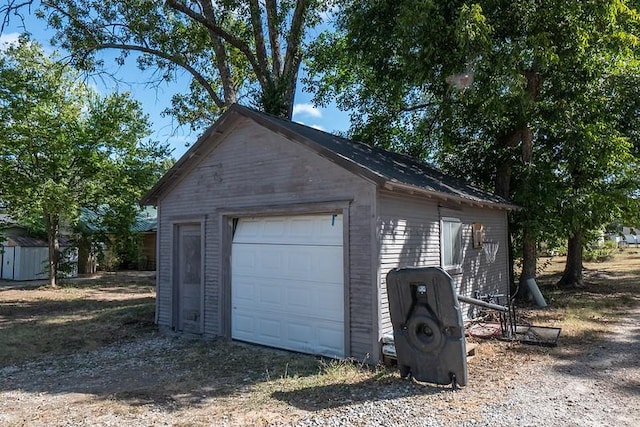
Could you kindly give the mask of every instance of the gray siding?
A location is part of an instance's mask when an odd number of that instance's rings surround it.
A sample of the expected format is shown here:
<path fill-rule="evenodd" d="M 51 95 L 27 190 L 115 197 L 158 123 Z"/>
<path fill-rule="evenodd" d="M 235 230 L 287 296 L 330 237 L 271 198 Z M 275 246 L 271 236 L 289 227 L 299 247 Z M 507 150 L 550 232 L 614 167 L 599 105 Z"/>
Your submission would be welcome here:
<path fill-rule="evenodd" d="M 376 341 L 375 318 L 376 298 L 370 252 L 372 244 L 371 227 L 375 185 L 358 177 L 308 149 L 247 119 L 242 119 L 209 154 L 204 156 L 185 176 L 163 195 L 159 202 L 158 322 L 161 326 L 172 327 L 172 284 L 171 272 L 173 237 L 173 224 L 182 221 L 189 222 L 201 218 L 205 225 L 205 248 L 204 335 L 210 337 L 228 334 L 230 308 L 226 306 L 229 300 L 222 285 L 229 272 L 223 270 L 229 250 L 221 236 L 230 234 L 225 231 L 225 212 L 258 212 L 260 206 L 270 207 L 266 211 L 287 213 L 287 206 L 314 206 L 336 201 L 352 201 L 348 206 L 349 228 L 348 232 L 349 264 L 345 267 L 349 275 L 347 286 L 349 291 L 347 317 L 350 321 L 348 336 L 351 355 L 359 358 L 372 351 L 372 343 Z"/>
<path fill-rule="evenodd" d="M 497 289 L 504 293 L 508 293 L 507 221 L 506 210 L 467 207 L 460 205 L 452 209 L 440 207 L 436 201 L 408 195 L 395 195 L 380 191 L 378 199 L 377 229 L 380 243 L 379 254 L 379 304 L 380 308 L 379 329 L 381 335 L 392 331 L 389 315 L 386 287 L 386 275 L 391 269 L 399 267 L 411 267 L 440 266 L 440 217 L 454 217 L 460 219 L 462 223 L 463 253 L 462 270 L 452 274 L 459 294 L 472 297 L 474 291 L 489 292 Z M 499 247 L 495 263 L 489 264 L 482 249 L 474 249 L 472 239 L 472 224 L 475 222 L 483 223 L 485 232 L 485 241 L 498 241 Z M 474 316 L 473 308 L 463 303 L 461 307 L 465 320 Z"/>
<path fill-rule="evenodd" d="M 475 290 L 485 293 L 497 290 L 501 293 L 507 295 L 509 289 L 507 231 L 507 212 L 503 210 L 475 208 L 467 207 L 458 212 L 454 213 L 447 211 L 452 216 L 456 215 L 463 223 L 463 237 L 464 253 L 462 273 L 455 277 L 459 295 L 472 296 Z M 486 241 L 498 242 L 499 247 L 494 264 L 489 263 L 483 249 L 473 249 L 471 226 L 474 222 L 483 223 Z M 460 304 L 465 319 L 474 317 L 475 309 L 467 304 Z M 506 300 L 502 301 L 506 305 Z"/>
<path fill-rule="evenodd" d="M 379 299 L 380 313 L 379 324 L 380 334 L 391 332 L 392 328 L 390 318 L 386 287 L 386 275 L 392 268 L 436 266 L 440 266 L 440 236 L 438 210 L 437 202 L 417 198 L 407 195 L 394 195 L 387 193 L 380 193 L 378 200 L 377 232 L 380 240 L 379 266 Z"/>

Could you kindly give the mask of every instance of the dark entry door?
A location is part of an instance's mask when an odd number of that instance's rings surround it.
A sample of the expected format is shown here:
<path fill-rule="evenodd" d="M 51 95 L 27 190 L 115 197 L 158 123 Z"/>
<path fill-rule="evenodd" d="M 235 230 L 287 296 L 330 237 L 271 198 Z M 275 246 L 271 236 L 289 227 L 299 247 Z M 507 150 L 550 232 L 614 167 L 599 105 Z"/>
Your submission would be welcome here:
<path fill-rule="evenodd" d="M 202 252 L 201 229 L 200 224 L 178 225 L 176 236 L 176 255 L 174 264 L 176 304 L 176 326 L 179 331 L 201 335 L 203 326 L 202 317 L 202 290 L 203 286 L 202 279 Z"/>
<path fill-rule="evenodd" d="M 8 247 L 0 247 L 0 249 L 4 249 L 4 251 L 1 255 L 2 260 L 2 264 L 0 267 L 1 274 L 0 275 L 0 279 L 14 280 L 15 260 L 15 247 Z"/>

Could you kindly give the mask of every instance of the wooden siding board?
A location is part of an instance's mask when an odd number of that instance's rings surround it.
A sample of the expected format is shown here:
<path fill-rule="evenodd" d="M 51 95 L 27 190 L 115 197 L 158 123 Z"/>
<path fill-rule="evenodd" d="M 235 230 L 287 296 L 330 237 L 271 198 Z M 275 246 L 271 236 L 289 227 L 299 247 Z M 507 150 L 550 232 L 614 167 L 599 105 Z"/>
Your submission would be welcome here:
<path fill-rule="evenodd" d="M 390 319 L 386 286 L 386 274 L 394 268 L 421 266 L 438 266 L 440 261 L 439 246 L 438 205 L 433 201 L 407 196 L 397 195 L 381 192 L 377 200 L 377 232 L 380 244 L 379 258 L 380 262 L 378 283 L 379 301 L 379 336 L 392 331 L 392 327 Z"/>
<path fill-rule="evenodd" d="M 159 323 L 168 326 L 170 321 L 171 270 L 165 261 L 169 259 L 172 245 L 166 223 L 179 220 L 184 215 L 207 215 L 205 230 L 206 236 L 205 259 L 205 302 L 204 325 L 205 336 L 215 336 L 224 334 L 221 316 L 223 301 L 220 283 L 224 273 L 221 269 L 221 259 L 224 255 L 221 243 L 220 209 L 232 210 L 265 205 L 286 205 L 317 203 L 333 200 L 350 200 L 349 215 L 349 293 L 349 308 L 351 357 L 361 357 L 372 352 L 372 308 L 375 290 L 369 254 L 372 236 L 370 232 L 372 217 L 371 203 L 375 196 L 375 186 L 370 182 L 356 176 L 301 145 L 287 140 L 245 118 L 237 124 L 233 133 L 227 135 L 211 153 L 196 165 L 158 201 L 160 206 L 159 217 L 160 230 L 158 271 Z"/>
<path fill-rule="evenodd" d="M 440 218 L 444 216 L 459 218 L 463 225 L 463 262 L 460 274 L 453 275 L 458 294 L 470 296 L 477 290 L 483 293 L 497 290 L 501 293 L 508 294 L 507 224 L 506 211 L 502 210 L 460 206 L 455 209 L 440 208 L 436 202 L 414 197 L 380 192 L 377 201 L 378 210 L 377 219 L 380 248 L 378 256 L 380 261 L 379 276 L 379 320 L 380 336 L 392 331 L 386 289 L 386 275 L 392 268 L 419 266 L 440 266 Z M 495 263 L 489 264 L 482 249 L 473 249 L 471 227 L 474 222 L 483 223 L 485 232 L 485 240 L 499 242 L 499 249 Z M 476 310 L 467 304 L 461 304 L 462 315 L 466 319 L 473 317 Z"/>
<path fill-rule="evenodd" d="M 458 216 L 464 224 L 463 231 L 463 243 L 465 251 L 462 274 L 455 276 L 459 294 L 468 296 L 472 296 L 475 291 L 486 293 L 496 291 L 507 296 L 509 291 L 507 218 L 506 211 L 477 208 L 469 208 L 463 210 Z M 495 262 L 489 264 L 483 249 L 474 249 L 472 242 L 471 224 L 475 222 L 483 223 L 485 234 L 485 241 L 498 242 L 499 246 Z M 464 319 L 473 318 L 477 312 L 477 308 L 466 304 L 461 304 Z M 501 302 L 506 305 L 506 298 Z"/>

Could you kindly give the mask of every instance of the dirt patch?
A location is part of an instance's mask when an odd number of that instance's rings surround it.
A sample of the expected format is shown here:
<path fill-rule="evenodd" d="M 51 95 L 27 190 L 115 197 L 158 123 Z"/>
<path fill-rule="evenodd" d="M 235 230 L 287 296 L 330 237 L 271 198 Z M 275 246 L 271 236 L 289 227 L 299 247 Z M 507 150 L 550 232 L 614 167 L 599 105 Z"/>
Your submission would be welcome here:
<path fill-rule="evenodd" d="M 582 289 L 565 291 L 552 286 L 554 271 L 539 280 L 551 307 L 540 311 L 529 306 L 521 310 L 523 321 L 563 328 L 558 347 L 545 348 L 498 341 L 480 341 L 476 356 L 469 364 L 469 385 L 455 393 L 448 387 L 401 380 L 395 370 L 354 361 L 335 361 L 239 343 L 195 341 L 156 334 L 153 328 L 136 328 L 125 319 L 149 319 L 153 314 L 153 288 L 144 283 L 111 281 L 86 283 L 65 288 L 0 291 L 0 340 L 19 326 L 40 330 L 40 338 L 55 336 L 58 343 L 57 351 L 41 345 L 32 350 L 22 339 L 11 344 L 20 351 L 41 351 L 34 356 L 0 360 L 0 425 L 139 425 L 298 425 L 421 426 L 486 425 L 497 426 L 526 425 L 638 425 L 640 402 L 640 255 L 624 252 L 617 261 L 620 271 L 613 264 L 589 265 L 590 284 Z M 83 340 L 82 330 L 91 330 L 95 343 Z M 104 323 L 118 324 L 116 330 L 102 329 Z M 135 301 L 148 308 L 139 312 Z"/>

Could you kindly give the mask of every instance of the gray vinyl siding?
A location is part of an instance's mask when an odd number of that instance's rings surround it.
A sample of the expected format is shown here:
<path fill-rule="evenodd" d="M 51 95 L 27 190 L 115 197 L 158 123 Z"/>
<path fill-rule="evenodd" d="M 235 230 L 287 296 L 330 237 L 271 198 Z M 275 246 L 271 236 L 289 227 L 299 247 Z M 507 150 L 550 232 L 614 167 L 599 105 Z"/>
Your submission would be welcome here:
<path fill-rule="evenodd" d="M 379 322 L 380 334 L 391 332 L 392 328 L 390 318 L 386 287 L 386 275 L 392 268 L 440 266 L 440 236 L 438 210 L 437 202 L 405 195 L 394 195 L 386 193 L 380 193 L 378 200 L 377 231 L 380 241 L 379 264 L 379 309 L 380 315 Z"/>
<path fill-rule="evenodd" d="M 467 207 L 456 213 L 463 224 L 463 245 L 464 249 L 462 273 L 454 276 L 459 294 L 472 297 L 476 290 L 481 293 L 498 292 L 507 295 L 509 290 L 507 230 L 507 214 L 505 210 Z M 471 225 L 475 222 L 482 223 L 484 227 L 485 241 L 498 242 L 498 250 L 494 263 L 489 263 L 483 249 L 473 249 Z M 473 318 L 476 312 L 475 308 L 467 304 L 461 304 L 463 318 L 468 319 Z M 446 211 L 447 215 L 451 214 L 451 211 Z M 506 299 L 500 302 L 506 304 Z"/>
<path fill-rule="evenodd" d="M 415 267 L 440 266 L 440 221 L 442 217 L 458 218 L 462 224 L 462 267 L 459 271 L 451 272 L 459 295 L 473 296 L 474 291 L 491 292 L 497 289 L 502 293 L 508 293 L 507 220 L 506 211 L 501 209 L 478 208 L 458 205 L 453 208 L 441 208 L 437 201 L 408 195 L 398 195 L 380 191 L 378 199 L 377 225 L 380 244 L 379 249 L 379 307 L 380 312 L 379 325 L 380 336 L 392 331 L 386 289 L 386 275 L 391 269 L 399 267 Z M 486 241 L 497 241 L 499 245 L 495 263 L 489 264 L 482 249 L 473 249 L 472 226 L 474 222 L 483 223 Z M 468 319 L 474 316 L 473 307 L 466 304 L 461 305 L 463 318 Z"/>
<path fill-rule="evenodd" d="M 297 206 L 321 204 L 336 201 L 347 201 L 349 222 L 348 239 L 349 254 L 348 283 L 349 294 L 347 311 L 350 356 L 361 358 L 372 351 L 372 345 L 377 335 L 375 314 L 376 298 L 370 249 L 372 245 L 371 224 L 373 220 L 372 204 L 375 196 L 375 185 L 351 173 L 307 148 L 246 119 L 242 119 L 224 136 L 222 140 L 163 195 L 159 203 L 158 324 L 171 328 L 172 304 L 171 262 L 173 241 L 172 224 L 200 217 L 204 222 L 205 243 L 204 336 L 209 337 L 224 335 L 230 311 L 225 305 L 221 283 L 228 272 L 222 270 L 227 253 L 221 237 L 225 226 L 222 211 L 232 212 L 265 207 L 279 207 L 283 215 L 288 205 Z"/>

